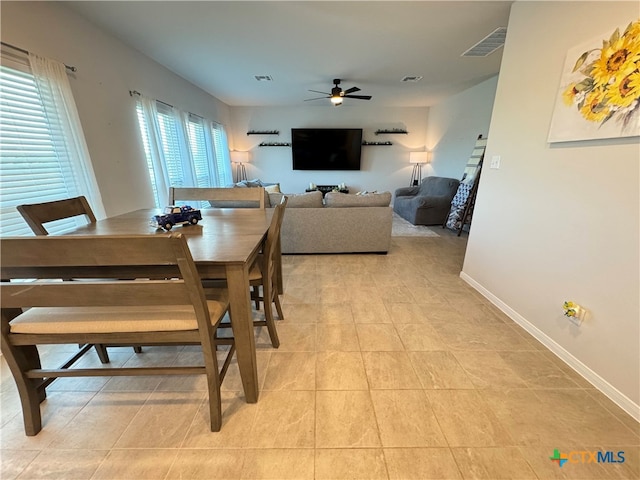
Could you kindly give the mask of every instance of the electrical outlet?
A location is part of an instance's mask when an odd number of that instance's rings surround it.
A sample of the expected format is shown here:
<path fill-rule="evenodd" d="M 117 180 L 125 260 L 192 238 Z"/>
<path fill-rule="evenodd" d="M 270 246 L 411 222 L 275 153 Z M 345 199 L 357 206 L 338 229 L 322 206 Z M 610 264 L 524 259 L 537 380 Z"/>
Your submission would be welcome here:
<path fill-rule="evenodd" d="M 493 169 L 498 169 L 500 168 L 501 158 L 499 155 L 495 155 L 491 157 L 490 168 Z"/>

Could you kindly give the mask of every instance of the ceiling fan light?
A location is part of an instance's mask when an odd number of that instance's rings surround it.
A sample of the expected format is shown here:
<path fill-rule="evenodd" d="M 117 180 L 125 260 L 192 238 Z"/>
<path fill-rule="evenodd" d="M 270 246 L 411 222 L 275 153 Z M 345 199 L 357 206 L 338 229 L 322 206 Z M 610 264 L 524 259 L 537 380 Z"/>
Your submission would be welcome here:
<path fill-rule="evenodd" d="M 339 96 L 332 96 L 331 99 L 330 99 L 333 104 L 337 106 L 338 105 L 342 104 L 343 100 L 343 98 Z"/>

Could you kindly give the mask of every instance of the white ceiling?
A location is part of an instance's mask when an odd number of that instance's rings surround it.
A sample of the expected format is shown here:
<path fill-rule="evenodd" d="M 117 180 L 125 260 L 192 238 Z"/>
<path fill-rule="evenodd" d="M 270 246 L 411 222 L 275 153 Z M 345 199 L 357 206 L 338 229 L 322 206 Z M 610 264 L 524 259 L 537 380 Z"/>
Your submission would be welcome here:
<path fill-rule="evenodd" d="M 342 78 L 342 89 L 358 86 L 362 95 L 373 95 L 372 101 L 346 100 L 344 104 L 366 103 L 377 106 L 430 106 L 451 95 L 473 86 L 498 73 L 502 54 L 502 48 L 487 57 L 479 58 L 460 57 L 462 53 L 497 28 L 507 26 L 511 1 L 327 1 L 323 2 L 301 1 L 160 1 L 92 1 L 88 2 L 64 2 L 69 7 L 134 48 L 231 106 L 271 106 L 330 105 L 329 99 L 303 102 L 318 95 L 307 90 L 330 92 L 333 78 Z M 402 83 L 401 78 L 408 76 L 424 76 L 419 83 Z M 273 82 L 257 82 L 254 75 L 271 75 Z"/>

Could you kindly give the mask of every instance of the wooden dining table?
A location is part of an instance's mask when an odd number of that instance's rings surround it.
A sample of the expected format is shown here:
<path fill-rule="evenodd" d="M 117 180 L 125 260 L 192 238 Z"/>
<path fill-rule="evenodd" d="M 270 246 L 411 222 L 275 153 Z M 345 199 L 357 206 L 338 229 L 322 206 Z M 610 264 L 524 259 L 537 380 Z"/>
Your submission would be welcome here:
<path fill-rule="evenodd" d="M 202 219 L 197 225 L 174 226 L 172 231 L 179 232 L 185 236 L 195 263 L 202 278 L 226 278 L 229 293 L 232 327 L 235 340 L 237 360 L 247 403 L 254 403 L 258 401 L 259 391 L 254 333 L 249 286 L 249 270 L 261 249 L 269 228 L 269 217 L 264 209 L 247 208 L 243 209 L 201 209 Z M 153 216 L 162 212 L 158 209 L 141 209 L 132 212 L 104 219 L 75 229 L 65 235 L 153 235 L 166 232 L 152 225 L 150 221 Z"/>

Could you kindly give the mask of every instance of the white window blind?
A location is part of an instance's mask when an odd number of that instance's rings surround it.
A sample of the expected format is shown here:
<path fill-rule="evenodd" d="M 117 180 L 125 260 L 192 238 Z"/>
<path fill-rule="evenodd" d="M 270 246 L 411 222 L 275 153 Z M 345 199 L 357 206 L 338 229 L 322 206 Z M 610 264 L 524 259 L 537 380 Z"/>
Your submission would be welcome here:
<path fill-rule="evenodd" d="M 68 157 L 55 146 L 60 142 L 61 129 L 45 113 L 42 99 L 32 74 L 13 69 L 5 66 L 0 67 L 0 235 L 32 235 L 31 230 L 17 211 L 16 206 L 25 203 L 36 203 L 57 200 L 78 195 Z M 69 219 L 50 224 L 47 228 L 52 234 L 76 227 L 76 220 Z"/>
<path fill-rule="evenodd" d="M 228 185 L 233 183 L 232 171 L 230 166 L 231 164 L 227 137 L 223 126 L 217 123 L 211 122 L 211 131 L 213 139 L 214 149 L 216 153 L 216 162 L 215 164 L 219 185 L 223 186 Z"/>
<path fill-rule="evenodd" d="M 212 173 L 211 168 L 214 162 L 214 154 L 211 141 L 207 141 L 206 134 L 203 118 L 190 114 L 187 122 L 188 142 L 196 176 L 195 183 L 196 187 L 206 187 L 213 186 L 215 177 Z"/>
<path fill-rule="evenodd" d="M 223 186 L 231 183 L 231 169 L 227 143 L 223 128 L 206 119 L 193 114 L 183 112 L 160 101 L 150 101 L 146 98 L 137 100 L 136 109 L 151 181 L 153 185 L 156 207 L 162 208 L 166 206 L 168 187 L 208 187 Z M 201 202 L 189 202 L 194 206 L 202 207 Z"/>

